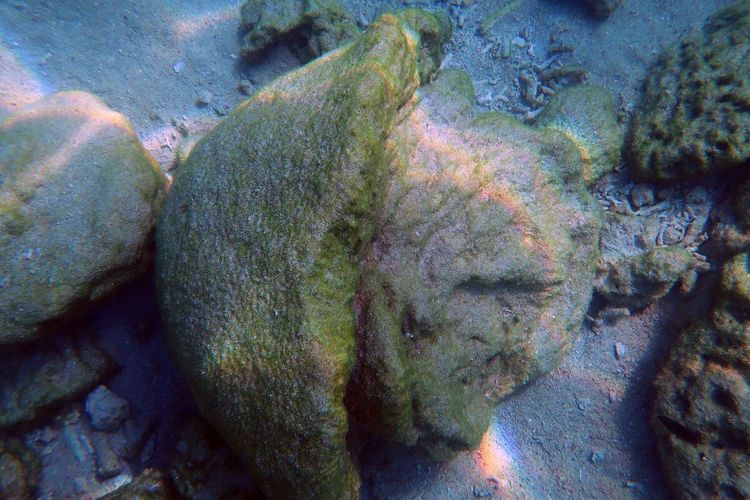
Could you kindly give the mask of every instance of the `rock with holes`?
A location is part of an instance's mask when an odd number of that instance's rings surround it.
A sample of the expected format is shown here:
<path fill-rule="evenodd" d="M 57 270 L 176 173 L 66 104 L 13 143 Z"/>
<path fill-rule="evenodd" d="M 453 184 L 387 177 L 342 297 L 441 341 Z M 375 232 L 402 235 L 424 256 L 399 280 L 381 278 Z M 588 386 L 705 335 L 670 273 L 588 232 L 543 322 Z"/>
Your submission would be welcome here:
<path fill-rule="evenodd" d="M 439 65 L 442 43 L 448 39 L 451 28 L 432 15 L 418 10 L 382 15 L 363 35 L 349 45 L 275 81 L 242 104 L 196 146 L 176 177 L 157 231 L 157 278 L 166 334 L 178 368 L 182 371 L 203 414 L 250 467 L 262 493 L 273 498 L 351 498 L 359 495 L 359 478 L 346 446 L 348 418 L 343 396 L 355 358 L 354 298 L 359 278 L 358 262 L 372 235 L 388 172 L 386 140 L 420 84 L 420 75 Z"/>
<path fill-rule="evenodd" d="M 436 459 L 476 446 L 489 424 L 494 407 L 500 399 L 555 367 L 577 334 L 592 292 L 595 263 L 598 257 L 599 211 L 584 187 L 582 150 L 563 132 L 550 128 L 533 128 L 498 112 L 469 117 L 475 95 L 465 79 L 451 73 L 437 78 L 394 131 L 386 145 L 391 157 L 389 181 L 374 238 L 360 265 L 361 279 L 356 301 L 358 357 L 345 401 L 356 421 L 391 440 L 424 448 Z"/>
<path fill-rule="evenodd" d="M 633 118 L 632 133 L 629 148 L 635 174 L 641 178 L 665 182 L 698 177 L 731 169 L 744 168 L 750 160 L 750 0 L 742 0 L 715 14 L 699 32 L 689 36 L 664 53 L 646 82 L 644 98 Z"/>
<path fill-rule="evenodd" d="M 652 423 L 657 436 L 661 459 L 669 481 L 676 494 L 682 498 L 750 498 L 750 324 L 747 320 L 750 310 L 748 254 L 740 254 L 725 265 L 722 274 L 721 291 L 711 320 L 697 322 L 681 333 L 656 381 L 656 400 L 654 405 Z"/>
<path fill-rule="evenodd" d="M 240 30 L 244 33 L 242 52 L 243 57 L 251 61 L 256 59 L 274 46 L 283 43 L 287 45 L 304 60 L 308 60 L 334 49 L 356 37 L 360 32 L 351 14 L 336 0 L 249 0 L 242 6 Z"/>
<path fill-rule="evenodd" d="M 93 301 L 98 300 L 138 274 L 148 263 L 150 239 L 156 216 L 165 194 L 165 180 L 157 165 L 144 149 L 126 119 L 108 108 L 97 97 L 81 92 L 63 92 L 46 97 L 0 122 L 0 345 L 25 342 L 39 337 L 49 323 L 74 314 Z"/>
<path fill-rule="evenodd" d="M 596 291 L 612 305 L 634 309 L 639 309 L 664 297 L 680 279 L 688 275 L 697 265 L 690 251 L 683 248 L 662 246 L 650 248 L 639 253 L 612 261 L 601 261 L 596 281 Z"/>

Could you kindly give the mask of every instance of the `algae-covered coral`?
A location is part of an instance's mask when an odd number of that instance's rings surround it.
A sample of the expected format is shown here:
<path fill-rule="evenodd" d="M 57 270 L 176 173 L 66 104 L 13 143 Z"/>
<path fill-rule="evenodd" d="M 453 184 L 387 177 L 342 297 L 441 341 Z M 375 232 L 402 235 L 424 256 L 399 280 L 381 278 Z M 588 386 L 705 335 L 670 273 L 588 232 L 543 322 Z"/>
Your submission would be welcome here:
<path fill-rule="evenodd" d="M 398 16 L 385 15 L 354 43 L 280 79 L 243 104 L 197 146 L 176 179 L 158 231 L 158 269 L 162 306 L 172 349 L 204 413 L 254 469 L 263 490 L 276 495 L 343 498 L 358 496 L 359 482 L 346 448 L 347 414 L 343 404 L 344 389 L 354 362 L 354 319 L 351 305 L 357 283 L 357 260 L 374 229 L 373 216 L 388 169 L 383 144 L 394 125 L 399 109 L 419 86 L 419 38 Z M 432 25 L 438 21 L 423 13 Z"/>
<path fill-rule="evenodd" d="M 270 84 L 237 109 L 199 143 L 175 179 L 157 234 L 157 270 L 160 299 L 170 348 L 203 413 L 250 466 L 263 492 L 271 496 L 348 498 L 359 496 L 359 480 L 345 441 L 349 416 L 388 439 L 422 447 L 438 458 L 477 445 L 497 400 L 555 366 L 577 333 L 592 290 L 599 228 L 598 208 L 586 190 L 586 184 L 613 167 L 614 155 L 596 153 L 598 165 L 592 173 L 589 150 L 551 123 L 571 123 L 573 103 L 565 104 L 547 127 L 533 128 L 498 112 L 472 117 L 474 96 L 470 80 L 462 71 L 446 71 L 426 89 L 440 63 L 441 47 L 451 32 L 444 18 L 414 9 L 382 16 L 357 40 Z M 597 151 L 619 151 L 607 135 L 586 135 Z M 611 108 L 590 118 L 608 128 Z M 597 126 L 584 120 L 577 132 Z"/>
<path fill-rule="evenodd" d="M 640 177 L 660 181 L 670 181 L 693 178 L 730 169 L 741 168 L 750 160 L 750 0 L 742 0 L 715 14 L 700 32 L 691 35 L 664 53 L 646 82 L 644 98 L 633 120 L 629 150 L 635 174 Z"/>

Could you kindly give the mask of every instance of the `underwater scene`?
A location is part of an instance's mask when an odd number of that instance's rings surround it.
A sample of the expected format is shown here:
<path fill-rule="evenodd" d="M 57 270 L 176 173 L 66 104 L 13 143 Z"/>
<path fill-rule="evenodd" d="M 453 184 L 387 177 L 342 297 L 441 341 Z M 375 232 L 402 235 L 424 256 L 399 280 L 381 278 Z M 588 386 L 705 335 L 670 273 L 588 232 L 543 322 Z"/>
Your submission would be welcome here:
<path fill-rule="evenodd" d="M 750 0 L 0 0 L 0 500 L 125 499 L 750 499 Z"/>

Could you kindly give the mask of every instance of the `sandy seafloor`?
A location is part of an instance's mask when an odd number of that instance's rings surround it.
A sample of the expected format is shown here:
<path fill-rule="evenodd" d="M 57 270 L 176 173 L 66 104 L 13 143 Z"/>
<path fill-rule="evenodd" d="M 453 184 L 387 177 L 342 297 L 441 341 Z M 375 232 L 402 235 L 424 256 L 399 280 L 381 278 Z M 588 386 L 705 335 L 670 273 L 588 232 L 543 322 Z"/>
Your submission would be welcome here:
<path fill-rule="evenodd" d="M 680 314 L 680 299 L 672 295 L 663 302 L 594 332 L 585 326 L 571 353 L 557 370 L 499 404 L 494 421 L 479 450 L 465 453 L 450 462 L 435 464 L 409 451 L 382 445 L 369 445 L 362 457 L 363 492 L 366 498 L 473 498 L 488 492 L 495 498 L 667 498 L 648 421 L 652 379 L 671 341 L 670 317 Z M 175 155 L 218 122 L 223 114 L 247 97 L 238 90 L 239 79 L 250 79 L 257 87 L 300 64 L 282 47 L 254 65 L 245 65 L 238 57 L 239 0 L 0 0 L 0 115 L 11 112 L 43 94 L 75 88 L 90 91 L 130 119 L 143 142 L 167 173 L 174 168 Z M 624 108 L 636 103 L 643 78 L 660 50 L 703 22 L 714 9 L 729 4 L 727 0 L 625 0 L 611 18 L 598 21 L 578 0 L 527 0 L 497 24 L 489 38 L 525 37 L 526 47 L 514 46 L 511 59 L 494 57 L 488 38 L 478 35 L 477 27 L 496 1 L 476 0 L 471 6 L 455 9 L 464 19 L 447 48 L 447 66 L 463 67 L 472 76 L 483 107 L 519 112 L 522 102 L 516 82 L 520 64 L 545 61 L 553 31 L 576 48 L 565 60 L 580 63 L 589 70 L 589 81 L 606 87 L 621 99 Z M 160 416 L 152 465 L 159 465 L 168 451 L 175 425 L 193 411 L 185 389 L 168 364 L 158 334 L 146 341 L 135 338 L 133 331 L 155 323 L 154 297 L 147 283 L 127 289 L 93 315 L 90 325 L 125 368 L 108 385 L 126 398 L 141 412 Z M 76 496 L 74 459 L 62 453 L 44 459 L 45 467 L 39 494 L 40 498 L 71 498 Z M 406 4 L 398 1 L 344 0 L 360 20 L 369 20 L 379 11 Z M 196 99 L 207 92 L 213 97 L 207 106 L 196 106 Z M 614 343 L 625 345 L 627 352 L 617 360 Z"/>

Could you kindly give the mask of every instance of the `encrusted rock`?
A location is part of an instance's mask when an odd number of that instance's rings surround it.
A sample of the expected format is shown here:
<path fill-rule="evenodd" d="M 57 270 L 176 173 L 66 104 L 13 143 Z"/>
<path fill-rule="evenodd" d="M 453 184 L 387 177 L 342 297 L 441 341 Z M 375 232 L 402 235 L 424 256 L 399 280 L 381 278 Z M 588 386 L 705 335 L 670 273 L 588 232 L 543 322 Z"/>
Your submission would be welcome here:
<path fill-rule="evenodd" d="M 418 445 L 438 459 L 478 445 L 499 399 L 555 367 L 577 333 L 591 295 L 599 230 L 598 208 L 585 190 L 582 174 L 584 166 L 578 147 L 560 131 L 534 128 L 499 113 L 482 114 L 473 121 L 456 113 L 474 98 L 457 77 L 452 94 L 440 76 L 391 136 L 387 146 L 393 157 L 387 193 L 373 242 L 361 265 L 361 284 L 356 301 L 358 358 L 347 395 L 347 405 L 357 422 L 391 440 Z M 446 116 L 445 105 L 454 108 Z"/>
<path fill-rule="evenodd" d="M 358 497 L 360 481 L 346 449 L 347 415 L 342 399 L 355 356 L 353 301 L 358 280 L 358 257 L 373 233 L 379 192 L 388 172 L 384 144 L 401 108 L 418 88 L 420 69 L 439 65 L 440 46 L 451 31 L 430 14 L 408 11 L 397 16 L 386 13 L 352 44 L 272 83 L 240 106 L 198 144 L 175 178 L 158 231 L 157 275 L 166 334 L 177 364 L 184 375 L 204 416 L 217 428 L 251 468 L 264 494 L 276 497 Z"/>
<path fill-rule="evenodd" d="M 596 290 L 613 305 L 627 307 L 633 309 L 641 308 L 660 299 L 668 293 L 676 282 L 694 266 L 694 260 L 690 252 L 682 248 L 662 247 L 655 247 L 641 253 L 612 262 L 606 262 L 596 279 Z"/>
<path fill-rule="evenodd" d="M 41 464 L 36 454 L 17 439 L 0 439 L 0 498 L 7 499 L 28 499 L 35 498 L 34 494 L 41 477 Z"/>
<path fill-rule="evenodd" d="M 111 359 L 99 349 L 86 337 L 78 338 L 54 338 L 42 348 L 35 349 L 31 352 L 7 352 L 0 355 L 0 428 L 28 421 L 43 415 L 46 410 L 78 396 L 89 390 L 114 370 L 115 366 Z"/>
<path fill-rule="evenodd" d="M 662 181 L 682 180 L 745 166 L 750 159 L 750 27 L 750 0 L 742 0 L 714 15 L 701 31 L 686 38 L 664 53 L 647 80 L 644 98 L 633 118 L 632 135 L 629 146 L 635 174 L 641 178 Z"/>
<path fill-rule="evenodd" d="M 126 119 L 108 108 L 97 97 L 81 92 L 63 92 L 46 97 L 0 122 L 0 345 L 29 341 L 39 337 L 45 324 L 76 313 L 77 309 L 105 296 L 143 270 L 149 262 L 150 235 L 165 192 L 165 181 L 156 164 L 143 147 Z"/>
<path fill-rule="evenodd" d="M 85 405 L 85 409 L 91 420 L 92 427 L 97 430 L 110 432 L 117 430 L 129 415 L 130 411 L 130 406 L 127 400 L 114 393 L 105 386 L 100 386 L 88 395 Z"/>
<path fill-rule="evenodd" d="M 242 6 L 240 30 L 245 33 L 243 40 L 242 54 L 246 59 L 253 60 L 266 52 L 269 48 L 280 43 L 288 43 L 292 49 L 306 61 L 336 48 L 356 37 L 359 33 L 356 22 L 351 14 L 336 0 L 249 0 Z"/>

